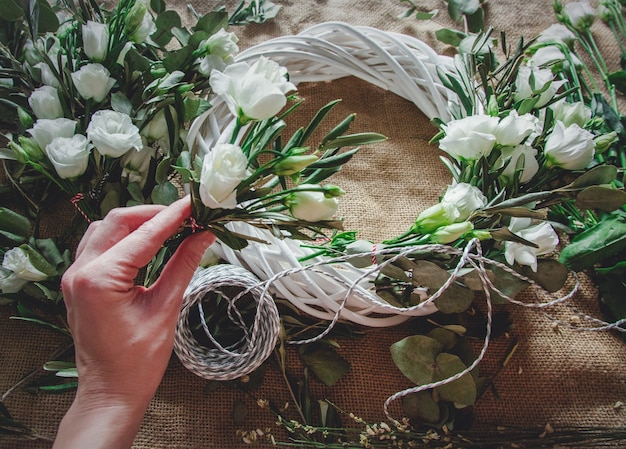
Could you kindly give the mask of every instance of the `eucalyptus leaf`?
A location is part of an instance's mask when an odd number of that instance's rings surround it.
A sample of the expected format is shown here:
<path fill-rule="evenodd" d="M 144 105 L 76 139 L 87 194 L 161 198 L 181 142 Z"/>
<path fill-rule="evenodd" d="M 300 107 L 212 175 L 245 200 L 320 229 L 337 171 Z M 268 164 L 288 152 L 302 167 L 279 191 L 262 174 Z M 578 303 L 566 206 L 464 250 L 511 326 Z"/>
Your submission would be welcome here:
<path fill-rule="evenodd" d="M 182 24 L 180 17 L 176 11 L 172 10 L 166 10 L 158 15 L 155 22 L 157 28 L 156 32 L 151 35 L 151 39 L 161 47 L 166 47 L 171 40 L 173 36 L 171 32 L 171 28 L 180 28 Z"/>
<path fill-rule="evenodd" d="M 581 191 L 576 197 L 575 205 L 581 209 L 597 209 L 607 212 L 611 212 L 626 204 L 626 193 L 624 190 L 604 187 L 600 186 L 590 186 Z"/>
<path fill-rule="evenodd" d="M 178 189 L 171 182 L 167 181 L 167 182 L 161 184 L 157 184 L 153 189 L 151 195 L 152 201 L 156 204 L 166 205 L 170 205 L 178 199 L 179 195 Z"/>
<path fill-rule="evenodd" d="M 437 327 L 428 332 L 427 336 L 436 340 L 441 343 L 443 351 L 449 351 L 453 349 L 456 344 L 457 340 L 457 335 L 449 330 L 442 327 Z"/>
<path fill-rule="evenodd" d="M 460 405 L 465 406 L 474 404 L 476 400 L 476 385 L 474 380 L 470 373 L 466 373 L 458 379 L 443 385 L 435 388 L 442 400 L 453 402 Z M 434 380 L 439 381 L 449 378 L 461 372 L 467 368 L 458 356 L 443 352 L 436 357 L 436 370 Z"/>
<path fill-rule="evenodd" d="M 430 20 L 434 18 L 438 13 L 438 12 L 437 8 L 428 12 L 417 12 L 415 16 L 416 20 Z"/>
<path fill-rule="evenodd" d="M 299 348 L 299 355 L 303 364 L 311 370 L 324 385 L 329 386 L 335 385 L 338 380 L 346 374 L 350 367 L 349 363 L 338 354 L 333 348 L 321 343 L 313 343 Z"/>
<path fill-rule="evenodd" d="M 16 21 L 24 16 L 24 10 L 13 0 L 2 0 L 0 3 L 0 18 L 10 22 Z"/>
<path fill-rule="evenodd" d="M 440 29 L 435 32 L 436 38 L 442 43 L 458 47 L 461 42 L 467 35 L 459 31 L 450 29 Z"/>
<path fill-rule="evenodd" d="M 415 286 L 418 287 L 423 286 L 429 289 L 428 293 L 432 295 L 449 280 L 450 274 L 445 270 L 432 262 L 425 260 L 418 260 L 414 263 L 418 266 L 412 270 L 412 279 Z M 474 297 L 473 291 L 456 283 L 451 283 L 434 302 L 438 309 L 444 313 L 459 313 L 467 310 L 473 301 Z"/>
<path fill-rule="evenodd" d="M 159 14 L 165 11 L 166 7 L 165 2 L 165 0 L 150 0 L 150 7 L 155 13 Z"/>
<path fill-rule="evenodd" d="M 405 338 L 391 345 L 390 349 L 393 361 L 403 374 L 413 382 L 418 385 L 424 385 L 432 382 L 435 372 L 435 362 L 437 355 L 441 353 L 443 349 L 442 343 L 430 337 L 423 335 L 413 335 Z"/>
<path fill-rule="evenodd" d="M 614 85 L 617 90 L 623 94 L 626 94 L 626 71 L 622 70 L 618 70 L 620 71 L 613 72 L 608 75 L 609 82 Z"/>
<path fill-rule="evenodd" d="M 223 11 L 212 11 L 200 18 L 194 27 L 194 31 L 203 31 L 211 35 L 215 34 L 222 28 L 226 28 L 228 24 L 228 14 Z"/>
<path fill-rule="evenodd" d="M 440 408 L 438 402 L 434 400 L 432 392 L 428 391 L 423 391 L 407 395 L 402 398 L 402 407 L 404 412 L 407 417 L 417 422 L 425 421 L 429 423 L 435 423 L 439 421 L 440 417 Z"/>
<path fill-rule="evenodd" d="M 534 281 L 547 291 L 553 293 L 562 288 L 569 275 L 569 271 L 565 265 L 554 259 L 537 259 L 537 270 L 535 273 L 530 267 L 525 266 L 520 269 L 521 273 Z"/>
<path fill-rule="evenodd" d="M 599 165 L 587 171 L 577 178 L 569 185 L 565 188 L 579 189 L 596 185 L 608 184 L 617 178 L 618 171 L 617 167 L 610 165 Z"/>

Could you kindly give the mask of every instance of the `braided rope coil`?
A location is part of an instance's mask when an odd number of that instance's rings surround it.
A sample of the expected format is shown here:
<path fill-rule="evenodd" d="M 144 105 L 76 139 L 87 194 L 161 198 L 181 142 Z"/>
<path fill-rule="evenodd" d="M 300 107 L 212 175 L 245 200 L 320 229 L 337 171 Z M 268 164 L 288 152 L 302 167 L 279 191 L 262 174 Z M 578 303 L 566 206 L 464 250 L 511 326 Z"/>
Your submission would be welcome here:
<path fill-rule="evenodd" d="M 277 342 L 280 326 L 279 313 L 273 299 L 262 286 L 257 278 L 248 271 L 240 267 L 231 265 L 217 265 L 209 268 L 197 270 L 184 294 L 183 304 L 175 334 L 174 350 L 183 365 L 190 371 L 203 378 L 213 380 L 229 380 L 239 378 L 255 370 L 269 357 Z M 228 303 L 228 315 L 234 325 L 241 330 L 243 337 L 234 344 L 224 347 L 214 338 L 205 322 L 202 304 L 210 293 L 219 293 Z M 191 315 L 197 307 L 203 330 L 214 347 L 210 348 L 200 344 L 192 332 L 189 323 Z M 253 298 L 257 309 L 252 325 L 248 327 L 237 307 L 237 302 L 248 295 Z M 238 290 L 237 294 L 231 297 L 224 293 L 225 288 Z"/>
<path fill-rule="evenodd" d="M 350 76 L 359 78 L 373 85 L 390 91 L 412 102 L 428 117 L 448 118 L 448 102 L 453 94 L 443 86 L 438 77 L 438 70 L 453 71 L 452 58 L 439 55 L 425 43 L 413 37 L 366 27 L 357 27 L 339 22 L 327 22 L 312 27 L 295 36 L 275 38 L 246 50 L 239 54 L 235 60 L 252 62 L 261 56 L 265 56 L 286 67 L 293 83 L 328 81 Z M 431 314 L 437 310 L 434 304 L 415 310 L 380 306 L 381 299 L 370 290 L 375 274 L 362 277 L 366 271 L 353 267 L 348 262 L 324 266 L 327 277 L 319 273 L 301 271 L 291 276 L 278 279 L 273 283 L 272 293 L 289 301 L 304 312 L 317 318 L 332 320 L 339 310 L 341 319 L 371 327 L 383 327 L 399 324 L 410 317 Z M 271 244 L 250 243 L 244 250 L 236 252 L 218 242 L 212 248 L 217 255 L 230 263 L 244 267 L 264 281 L 287 269 L 303 266 L 298 259 L 312 254 L 312 250 L 300 247 L 298 242 L 288 238 L 277 238 L 269 232 L 244 223 L 230 223 L 230 229 L 239 233 L 256 237 Z M 212 108 L 197 119 L 190 128 L 188 140 L 190 148 L 195 148 L 200 154 L 208 152 L 215 145 L 229 138 L 236 121 L 221 98 L 212 98 Z M 344 305 L 343 300 L 349 286 L 358 278 L 359 282 Z M 313 264 L 323 259 L 317 257 L 306 262 Z"/>

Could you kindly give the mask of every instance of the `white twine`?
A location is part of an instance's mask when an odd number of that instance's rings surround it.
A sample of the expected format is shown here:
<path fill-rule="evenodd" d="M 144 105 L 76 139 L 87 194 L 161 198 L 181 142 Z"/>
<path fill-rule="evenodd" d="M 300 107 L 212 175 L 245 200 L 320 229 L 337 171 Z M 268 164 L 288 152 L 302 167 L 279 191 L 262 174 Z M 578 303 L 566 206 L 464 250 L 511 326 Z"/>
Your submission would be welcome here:
<path fill-rule="evenodd" d="M 404 308 L 393 306 L 375 295 L 378 307 L 409 312 L 428 307 L 448 289 L 458 278 L 462 269 L 470 267 L 476 270 L 484 292 L 487 311 L 486 331 L 482 347 L 476 359 L 464 370 L 448 378 L 400 391 L 389 397 L 384 403 L 384 412 L 389 420 L 395 421 L 388 408 L 392 402 L 410 394 L 428 390 L 448 384 L 470 373 L 483 359 L 490 343 L 492 328 L 492 292 L 515 305 L 543 310 L 549 307 L 561 304 L 573 297 L 579 288 L 578 276 L 573 272 L 574 286 L 562 296 L 544 302 L 530 303 L 514 299 L 498 289 L 489 278 L 487 266 L 497 267 L 537 288 L 541 288 L 536 282 L 504 264 L 484 256 L 479 239 L 473 239 L 462 249 L 436 244 L 419 245 L 402 248 L 385 248 L 367 253 L 355 254 L 321 259 L 309 265 L 295 267 L 279 272 L 261 282 L 243 268 L 230 265 L 219 265 L 203 270 L 196 276 L 185 294 L 184 308 L 179 323 L 175 348 L 184 365 L 200 376 L 212 379 L 233 379 L 253 371 L 269 356 L 275 345 L 279 329 L 278 313 L 269 291 L 272 284 L 278 280 L 305 271 L 311 271 L 330 278 L 348 287 L 334 312 L 334 316 L 326 328 L 314 337 L 301 340 L 288 340 L 288 344 L 301 345 L 318 341 L 329 334 L 341 317 L 342 311 L 353 292 L 363 280 L 401 258 L 416 252 L 427 252 L 458 256 L 459 260 L 445 283 L 425 300 L 416 305 Z M 217 287 L 234 285 L 244 289 L 233 298 L 226 298 L 229 303 L 228 311 L 230 319 L 244 331 L 243 344 L 245 351 L 235 352 L 232 347 L 224 348 L 214 339 L 201 314 L 202 327 L 216 349 L 209 350 L 196 348 L 197 343 L 185 325 L 190 307 L 199 303 L 209 291 L 218 291 Z M 389 256 L 378 264 L 363 270 L 361 275 L 351 281 L 322 269 L 323 265 L 348 262 L 351 258 Z M 245 324 L 234 303 L 248 293 L 254 297 L 259 309 L 252 325 L 252 331 L 244 330 Z M 576 311 L 577 315 L 592 322 L 596 326 L 578 327 L 559 321 L 562 325 L 578 330 L 597 331 L 608 330 L 626 331 L 621 325 L 625 323 L 626 319 L 610 323 Z M 211 362 L 211 367 L 207 370 L 204 365 Z M 262 338 L 267 331 L 269 338 Z M 553 320 L 558 320 L 543 312 Z"/>
<path fill-rule="evenodd" d="M 276 344 L 280 328 L 280 319 L 276 305 L 272 297 L 262 290 L 258 279 L 245 269 L 231 265 L 218 265 L 205 269 L 201 269 L 195 273 L 184 294 L 182 308 L 177 325 L 174 344 L 174 350 L 183 365 L 198 376 L 212 380 L 229 380 L 239 378 L 255 370 L 269 357 Z M 237 342 L 227 347 L 222 346 L 211 333 L 205 320 L 202 303 L 210 292 L 219 293 L 228 303 L 227 314 L 233 324 L 243 332 L 243 337 Z M 214 348 L 208 348 L 200 344 L 192 334 L 189 324 L 189 317 L 193 306 L 197 306 L 202 327 Z M 248 294 L 254 299 L 257 309 L 251 329 L 248 329 L 236 302 Z M 220 290 L 225 287 L 242 289 L 236 296 L 230 297 Z"/>

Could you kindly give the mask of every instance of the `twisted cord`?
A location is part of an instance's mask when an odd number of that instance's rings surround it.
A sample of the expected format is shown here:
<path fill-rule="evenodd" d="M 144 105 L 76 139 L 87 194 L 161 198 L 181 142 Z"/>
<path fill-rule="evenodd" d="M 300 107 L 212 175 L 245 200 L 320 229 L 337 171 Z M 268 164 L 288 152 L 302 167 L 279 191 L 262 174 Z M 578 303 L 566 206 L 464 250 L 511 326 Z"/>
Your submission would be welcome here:
<path fill-rule="evenodd" d="M 235 379 L 250 373 L 260 366 L 272 352 L 277 342 L 280 326 L 279 314 L 272 297 L 260 287 L 259 280 L 243 268 L 231 265 L 218 265 L 205 269 L 201 269 L 194 275 L 183 296 L 183 303 L 175 334 L 174 349 L 182 364 L 195 374 L 206 379 L 219 380 L 228 380 Z M 242 339 L 226 347 L 222 346 L 212 334 L 205 319 L 202 303 L 210 292 L 219 293 L 228 303 L 227 315 L 236 326 L 243 331 Z M 246 326 L 242 316 L 236 306 L 237 301 L 245 295 L 249 294 L 255 301 L 257 310 L 250 330 Z M 195 305 L 198 309 L 202 328 L 214 348 L 209 348 L 200 344 L 192 333 L 189 324 L 190 312 Z M 220 287 L 234 287 L 244 290 L 231 298 L 224 294 Z"/>

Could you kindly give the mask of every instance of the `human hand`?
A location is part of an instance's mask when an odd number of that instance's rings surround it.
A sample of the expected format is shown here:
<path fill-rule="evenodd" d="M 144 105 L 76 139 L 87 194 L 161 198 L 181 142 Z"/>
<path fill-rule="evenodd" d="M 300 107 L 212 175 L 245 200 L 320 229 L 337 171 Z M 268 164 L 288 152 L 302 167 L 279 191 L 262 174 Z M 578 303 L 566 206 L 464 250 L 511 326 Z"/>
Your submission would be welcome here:
<path fill-rule="evenodd" d="M 163 270 L 157 281 L 148 288 L 136 285 L 134 281 L 141 267 L 147 264 L 163 244 L 190 214 L 191 206 L 188 197 L 167 207 L 148 205 L 117 209 L 110 212 L 104 220 L 91 224 L 78 247 L 75 261 L 62 278 L 62 288 L 68 312 L 68 319 L 76 347 L 76 363 L 79 375 L 79 385 L 75 401 L 60 427 L 56 445 L 63 448 L 77 447 L 85 441 L 82 436 L 74 435 L 72 429 L 90 427 L 91 421 L 85 422 L 90 412 L 109 437 L 118 424 L 122 425 L 120 440 L 103 440 L 102 447 L 129 447 L 139 426 L 144 413 L 161 380 L 172 352 L 175 328 L 184 291 L 205 250 L 215 239 L 209 232 L 202 232 L 185 239 Z M 89 435 L 89 447 L 94 447 L 94 437 Z M 106 429 L 108 412 L 111 421 Z"/>

